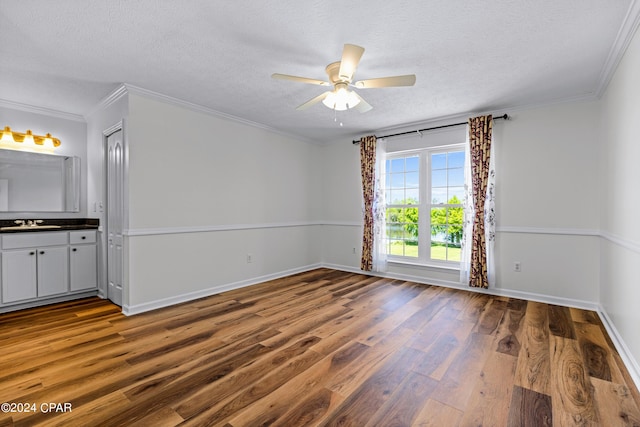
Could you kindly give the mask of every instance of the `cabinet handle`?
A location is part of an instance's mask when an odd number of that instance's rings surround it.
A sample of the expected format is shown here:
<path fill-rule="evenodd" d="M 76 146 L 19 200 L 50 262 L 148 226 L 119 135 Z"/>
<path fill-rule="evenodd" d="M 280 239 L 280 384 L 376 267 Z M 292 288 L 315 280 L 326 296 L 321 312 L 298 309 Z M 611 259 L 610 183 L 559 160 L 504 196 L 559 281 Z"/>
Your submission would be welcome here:
<path fill-rule="evenodd" d="M 73 252 L 77 251 L 77 248 L 73 248 L 72 250 Z"/>
<path fill-rule="evenodd" d="M 81 239 L 84 239 L 82 240 L 86 239 L 86 236 L 81 236 Z"/>
<path fill-rule="evenodd" d="M 45 251 L 40 251 L 40 253 L 41 255 L 45 254 Z"/>
<path fill-rule="evenodd" d="M 35 251 L 34 253 L 33 251 L 28 254 L 30 255 L 35 255 Z"/>

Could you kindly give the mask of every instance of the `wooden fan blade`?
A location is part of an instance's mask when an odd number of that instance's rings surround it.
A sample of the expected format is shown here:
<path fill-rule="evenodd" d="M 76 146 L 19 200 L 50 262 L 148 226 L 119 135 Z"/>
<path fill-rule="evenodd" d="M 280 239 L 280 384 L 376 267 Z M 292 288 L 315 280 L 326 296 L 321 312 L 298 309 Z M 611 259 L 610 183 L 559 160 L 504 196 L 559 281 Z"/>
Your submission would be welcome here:
<path fill-rule="evenodd" d="M 308 108 L 324 100 L 330 92 L 331 91 L 327 91 L 316 97 L 302 104 L 295 109 L 298 110 L 303 110 Z"/>
<path fill-rule="evenodd" d="M 279 79 L 286 80 L 295 81 L 303 83 L 318 85 L 325 86 L 330 86 L 330 83 L 325 81 L 296 76 L 276 73 L 274 73 L 271 77 L 275 79 Z"/>
<path fill-rule="evenodd" d="M 377 88 L 392 87 L 409 86 L 413 86 L 416 80 L 416 76 L 412 74 L 413 75 L 407 75 L 388 77 L 363 80 L 355 82 L 354 86 L 358 88 Z"/>
<path fill-rule="evenodd" d="M 354 91 L 353 93 L 358 97 L 360 101 L 354 108 L 360 112 L 360 113 L 364 113 L 370 111 L 373 107 L 369 104 L 359 95 Z"/>
<path fill-rule="evenodd" d="M 345 44 L 344 47 L 340 64 L 339 75 L 340 78 L 350 82 L 354 74 L 359 63 L 360 59 L 364 52 L 364 48 L 355 45 L 349 44 Z"/>

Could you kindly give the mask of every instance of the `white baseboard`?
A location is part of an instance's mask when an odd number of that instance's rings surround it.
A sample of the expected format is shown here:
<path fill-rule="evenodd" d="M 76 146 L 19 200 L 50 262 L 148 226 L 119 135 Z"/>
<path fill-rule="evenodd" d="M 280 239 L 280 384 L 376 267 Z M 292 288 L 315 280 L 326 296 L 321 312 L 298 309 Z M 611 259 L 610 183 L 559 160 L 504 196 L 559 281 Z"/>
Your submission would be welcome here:
<path fill-rule="evenodd" d="M 630 350 L 620 335 L 615 327 L 615 325 L 608 315 L 603 306 L 600 306 L 598 310 L 597 310 L 601 320 L 605 327 L 613 343 L 635 384 L 637 389 L 640 390 L 640 366 L 633 356 Z"/>
<path fill-rule="evenodd" d="M 337 270 L 371 275 L 393 279 L 404 280 L 419 283 L 439 286 L 473 292 L 505 297 L 522 299 L 532 301 L 577 308 L 596 311 L 599 311 L 599 304 L 595 302 L 559 297 L 520 291 L 497 288 L 483 289 L 470 287 L 458 282 L 431 278 L 427 277 L 388 272 L 384 273 L 369 272 L 365 272 L 354 267 L 335 264 L 325 264 L 321 267 L 329 268 Z"/>
<path fill-rule="evenodd" d="M 228 291 L 245 287 L 280 278 L 316 269 L 322 266 L 318 263 L 270 274 L 231 283 L 218 285 L 213 287 L 157 300 L 135 305 L 123 305 L 122 310 L 123 314 L 129 316 L 169 306 L 194 300 Z"/>

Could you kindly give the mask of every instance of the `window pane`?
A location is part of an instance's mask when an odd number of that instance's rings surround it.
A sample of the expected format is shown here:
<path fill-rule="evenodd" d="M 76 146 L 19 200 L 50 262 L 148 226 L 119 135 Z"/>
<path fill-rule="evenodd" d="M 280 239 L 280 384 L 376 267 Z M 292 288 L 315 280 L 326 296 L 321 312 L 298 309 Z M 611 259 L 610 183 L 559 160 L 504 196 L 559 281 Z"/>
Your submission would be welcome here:
<path fill-rule="evenodd" d="M 404 202 L 404 191 L 405 190 L 402 189 L 398 190 L 391 190 L 390 198 L 388 202 L 388 203 L 395 204 L 403 204 Z"/>
<path fill-rule="evenodd" d="M 395 173 L 404 171 L 404 158 L 400 158 L 398 159 L 392 159 L 391 162 L 391 166 L 389 170 L 391 172 Z"/>
<path fill-rule="evenodd" d="M 453 169 L 448 169 L 448 180 L 447 184 L 450 186 L 463 186 L 464 184 L 464 169 L 462 168 L 455 168 Z"/>
<path fill-rule="evenodd" d="M 418 204 L 419 202 L 419 189 L 415 188 L 417 189 L 408 189 L 405 191 L 406 195 L 406 204 Z"/>
<path fill-rule="evenodd" d="M 441 244 L 436 242 L 432 242 L 431 244 L 430 253 L 430 257 L 431 259 L 440 260 L 445 260 L 447 259 L 447 255 L 446 250 L 447 250 L 446 245 Z"/>
<path fill-rule="evenodd" d="M 455 208 L 448 208 L 447 218 L 447 222 L 450 226 L 463 224 L 463 209 L 462 207 L 459 207 Z"/>
<path fill-rule="evenodd" d="M 403 237 L 403 229 L 401 224 L 393 223 L 395 224 L 388 224 L 387 227 L 387 237 L 391 240 L 397 239 Z"/>
<path fill-rule="evenodd" d="M 460 246 L 455 246 L 449 245 L 447 249 L 447 260 L 450 261 L 455 261 L 459 262 L 461 259 L 461 251 Z"/>
<path fill-rule="evenodd" d="M 405 183 L 406 187 L 411 188 L 418 188 L 419 186 L 419 173 L 417 172 L 410 172 L 405 174 Z"/>
<path fill-rule="evenodd" d="M 433 170 L 432 173 L 432 181 L 431 186 L 434 187 L 445 187 L 447 184 L 447 174 L 446 170 Z"/>
<path fill-rule="evenodd" d="M 435 204 L 442 204 L 447 202 L 447 191 L 446 187 L 442 187 L 440 188 L 433 188 L 432 191 L 432 203 Z"/>
<path fill-rule="evenodd" d="M 403 256 L 404 248 L 403 242 L 400 240 L 390 240 L 389 244 L 388 253 L 390 255 L 396 255 Z"/>
<path fill-rule="evenodd" d="M 404 186 L 404 174 L 391 174 L 390 176 L 390 180 L 387 184 L 388 187 L 393 188 L 403 188 Z"/>
<path fill-rule="evenodd" d="M 419 208 L 415 207 L 405 209 L 405 224 L 406 238 L 414 240 L 417 240 L 418 236 L 418 209 Z"/>
<path fill-rule="evenodd" d="M 410 257 L 418 257 L 418 246 L 417 241 L 413 242 L 411 241 L 407 241 L 409 242 L 405 242 L 405 244 L 404 251 L 405 251 L 404 255 Z"/>
<path fill-rule="evenodd" d="M 432 154 L 431 159 L 431 166 L 432 170 L 435 169 L 442 169 L 446 168 L 446 154 L 442 153 L 443 154 Z"/>
<path fill-rule="evenodd" d="M 431 232 L 432 240 L 439 240 L 443 239 L 446 232 L 447 224 L 447 213 L 446 208 L 432 208 L 430 217 L 431 221 Z"/>
<path fill-rule="evenodd" d="M 450 168 L 463 168 L 464 166 L 464 151 L 459 151 L 457 152 L 449 152 L 448 155 L 448 162 L 447 167 Z"/>
<path fill-rule="evenodd" d="M 406 171 L 419 171 L 419 158 L 418 156 L 414 156 L 412 157 L 407 157 L 406 160 L 406 166 L 405 164 Z"/>
<path fill-rule="evenodd" d="M 453 203 L 458 203 L 462 204 L 464 201 L 465 194 L 464 187 L 449 187 L 448 190 L 448 198 L 447 202 L 450 203 L 455 204 Z"/>

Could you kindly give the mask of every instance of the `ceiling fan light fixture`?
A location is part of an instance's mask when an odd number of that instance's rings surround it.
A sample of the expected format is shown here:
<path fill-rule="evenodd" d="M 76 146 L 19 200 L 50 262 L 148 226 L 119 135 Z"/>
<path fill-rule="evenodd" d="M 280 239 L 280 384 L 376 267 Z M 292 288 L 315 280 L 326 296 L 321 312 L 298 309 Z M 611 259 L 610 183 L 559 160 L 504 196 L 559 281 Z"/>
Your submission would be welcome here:
<path fill-rule="evenodd" d="M 361 113 L 369 111 L 373 108 L 357 92 L 347 90 L 350 85 L 359 89 L 380 88 L 406 86 L 414 86 L 416 79 L 415 75 L 406 75 L 377 78 L 357 81 L 352 84 L 355 71 L 364 52 L 364 48 L 350 44 L 345 44 L 342 55 L 341 60 L 331 63 L 325 67 L 329 82 L 309 78 L 277 73 L 272 74 L 272 78 L 287 80 L 310 84 L 326 86 L 334 85 L 334 89 L 323 93 L 297 107 L 296 110 L 304 110 L 318 103 L 322 102 L 326 107 L 335 111 L 342 111 L 355 108 Z"/>
<path fill-rule="evenodd" d="M 342 86 L 331 92 L 329 92 L 322 102 L 326 106 L 331 109 L 339 111 L 344 111 L 354 107 L 360 102 L 360 98 L 352 91 L 347 90 L 344 86 Z"/>

